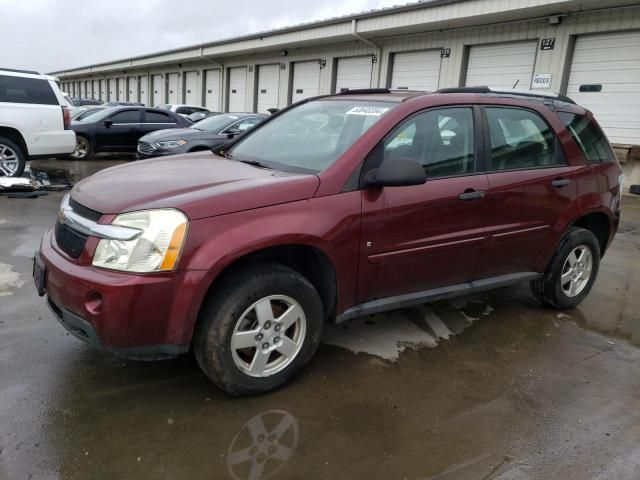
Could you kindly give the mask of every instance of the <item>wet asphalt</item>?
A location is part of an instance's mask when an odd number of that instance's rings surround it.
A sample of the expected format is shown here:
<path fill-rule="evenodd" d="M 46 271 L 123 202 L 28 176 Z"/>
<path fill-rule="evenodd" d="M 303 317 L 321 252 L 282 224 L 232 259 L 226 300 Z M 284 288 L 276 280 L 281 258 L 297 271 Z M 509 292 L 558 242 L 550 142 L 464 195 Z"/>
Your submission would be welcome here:
<path fill-rule="evenodd" d="M 625 197 L 621 229 L 603 262 L 594 290 L 579 308 L 561 313 L 537 306 L 526 285 L 361 319 L 326 329 L 324 342 L 312 362 L 285 388 L 261 397 L 237 398 L 226 395 L 209 383 L 190 356 L 157 363 L 130 362 L 91 349 L 65 332 L 36 293 L 31 280 L 31 256 L 47 226 L 54 221 L 63 193 L 55 192 L 37 199 L 10 199 L 0 195 L 0 479 L 317 479 L 321 478 L 510 480 L 515 479 L 640 479 L 640 203 L 640 198 Z M 33 168 L 60 173 L 73 181 L 119 161 L 109 158 L 86 162 L 34 162 Z"/>

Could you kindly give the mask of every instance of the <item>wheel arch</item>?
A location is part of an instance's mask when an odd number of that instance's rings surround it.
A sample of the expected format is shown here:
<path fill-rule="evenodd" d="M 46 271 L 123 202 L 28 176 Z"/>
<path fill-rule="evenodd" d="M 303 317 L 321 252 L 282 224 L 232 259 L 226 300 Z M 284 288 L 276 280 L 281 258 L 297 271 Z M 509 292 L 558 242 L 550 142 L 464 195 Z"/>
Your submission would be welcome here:
<path fill-rule="evenodd" d="M 586 212 L 582 215 L 574 220 L 570 226 L 571 227 L 579 227 L 590 231 L 597 237 L 600 248 L 600 255 L 603 257 L 612 239 L 612 228 L 613 222 L 609 215 L 605 212 L 596 210 L 597 211 Z"/>
<path fill-rule="evenodd" d="M 231 257 L 211 278 L 198 308 L 198 313 L 202 309 L 208 297 L 225 279 L 229 275 L 238 269 L 252 264 L 263 263 L 277 263 L 293 269 L 305 276 L 317 290 L 321 298 L 325 312 L 325 323 L 335 318 L 337 301 L 338 280 L 334 263 L 329 256 L 322 249 L 308 243 L 286 243 L 277 245 L 263 247 Z"/>
<path fill-rule="evenodd" d="M 28 148 L 24 138 L 20 131 L 12 127 L 0 126 L 0 136 L 3 136 L 9 139 L 18 145 L 22 150 L 24 155 L 28 160 L 29 154 Z"/>

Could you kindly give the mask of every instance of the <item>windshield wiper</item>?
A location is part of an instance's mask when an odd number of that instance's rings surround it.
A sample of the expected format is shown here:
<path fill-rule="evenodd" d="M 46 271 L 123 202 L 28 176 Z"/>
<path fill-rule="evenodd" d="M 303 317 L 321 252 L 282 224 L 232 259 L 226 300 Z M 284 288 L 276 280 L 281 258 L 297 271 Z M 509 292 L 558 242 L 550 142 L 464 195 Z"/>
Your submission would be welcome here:
<path fill-rule="evenodd" d="M 267 169 L 274 169 L 258 161 L 252 160 L 235 160 L 237 161 L 254 166 Z M 229 158 L 231 157 L 226 157 Z"/>

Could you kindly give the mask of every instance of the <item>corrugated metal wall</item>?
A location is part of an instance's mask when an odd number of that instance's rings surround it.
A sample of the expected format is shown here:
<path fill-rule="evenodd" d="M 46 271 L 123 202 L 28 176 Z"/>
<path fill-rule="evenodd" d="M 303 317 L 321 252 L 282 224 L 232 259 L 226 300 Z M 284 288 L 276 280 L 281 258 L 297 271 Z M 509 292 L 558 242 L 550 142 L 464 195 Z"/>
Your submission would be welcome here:
<path fill-rule="evenodd" d="M 281 64 L 279 83 L 279 105 L 287 105 L 292 99 L 292 62 L 317 61 L 320 72 L 320 94 L 330 93 L 335 83 L 337 59 L 365 55 L 376 56 L 377 61 L 373 66 L 371 86 L 388 86 L 391 80 L 393 53 L 431 49 L 449 48 L 449 55 L 441 60 L 439 88 L 463 85 L 469 46 L 528 40 L 539 42 L 544 38 L 555 38 L 554 49 L 543 51 L 538 48 L 533 72 L 551 74 L 551 91 L 561 91 L 568 75 L 567 68 L 575 36 L 588 33 L 629 30 L 640 30 L 640 6 L 604 9 L 587 13 L 573 14 L 563 18 L 560 25 L 551 25 L 548 18 L 500 23 L 476 27 L 467 27 L 427 33 L 414 33 L 400 36 L 392 34 L 383 38 L 369 37 L 380 49 L 355 39 L 343 24 L 318 27 L 310 27 L 310 31 L 282 33 L 291 41 L 303 42 L 314 36 L 345 38 L 342 42 L 324 45 L 291 47 L 284 53 L 280 47 L 276 51 L 231 56 L 208 61 L 199 55 L 214 56 L 222 50 L 222 46 L 205 48 L 198 53 L 168 54 L 154 58 L 155 66 L 133 70 L 126 62 L 110 65 L 111 73 L 62 78 L 69 92 L 78 92 L 83 81 L 95 79 L 115 79 L 127 75 L 145 76 L 162 75 L 163 81 L 169 73 L 179 73 L 181 87 L 185 72 L 198 71 L 197 80 L 198 102 L 204 104 L 204 72 L 219 70 L 219 106 L 227 107 L 229 68 L 247 66 L 247 77 L 245 105 L 247 110 L 256 110 L 256 74 L 259 65 Z M 495 9 L 513 8 L 513 3 L 500 0 L 476 0 L 438 7 L 361 20 L 358 25 L 358 32 L 391 31 L 411 23 L 419 24 L 427 13 L 431 21 L 444 13 L 451 14 L 452 8 L 461 10 L 456 14 L 462 17 L 475 15 Z M 553 5 L 563 2 L 545 2 L 526 0 L 527 6 L 549 4 L 549 10 L 538 10 L 545 14 L 553 14 Z M 252 47 L 258 40 L 246 41 L 246 48 Z M 276 35 L 268 41 L 277 44 Z M 259 47 L 265 48 L 264 40 Z"/>

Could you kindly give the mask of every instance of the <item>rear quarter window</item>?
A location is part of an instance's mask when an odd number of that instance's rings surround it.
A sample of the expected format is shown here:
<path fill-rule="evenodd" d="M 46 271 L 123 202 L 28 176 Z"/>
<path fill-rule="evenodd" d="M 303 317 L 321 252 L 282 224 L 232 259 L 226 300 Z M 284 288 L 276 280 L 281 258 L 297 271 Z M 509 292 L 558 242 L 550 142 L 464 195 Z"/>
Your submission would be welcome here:
<path fill-rule="evenodd" d="M 59 105 L 58 100 L 48 81 L 41 79 L 0 75 L 0 102 L 9 103 L 35 104 L 50 105 Z"/>
<path fill-rule="evenodd" d="M 595 122 L 588 118 L 577 114 L 566 112 L 559 112 L 558 116 L 569 131 L 582 151 L 587 162 L 593 164 L 612 162 L 615 160 L 615 156 L 605 135 Z"/>

